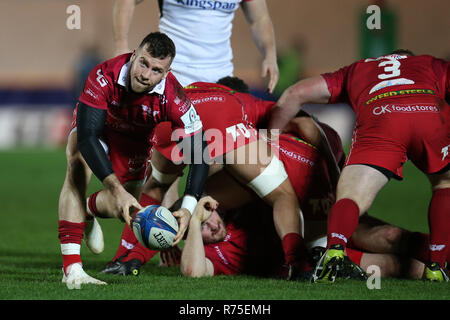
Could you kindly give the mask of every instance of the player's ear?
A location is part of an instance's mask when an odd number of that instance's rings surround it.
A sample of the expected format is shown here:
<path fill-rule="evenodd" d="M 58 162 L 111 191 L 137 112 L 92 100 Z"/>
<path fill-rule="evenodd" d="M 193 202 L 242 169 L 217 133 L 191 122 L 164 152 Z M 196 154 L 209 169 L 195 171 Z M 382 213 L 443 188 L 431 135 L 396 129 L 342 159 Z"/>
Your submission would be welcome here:
<path fill-rule="evenodd" d="M 133 50 L 132 55 L 130 58 L 130 61 L 133 62 L 135 60 L 136 56 L 136 50 L 137 49 Z"/>
<path fill-rule="evenodd" d="M 164 80 L 166 78 L 168 74 L 171 70 L 170 66 L 164 73 L 163 78 Z"/>

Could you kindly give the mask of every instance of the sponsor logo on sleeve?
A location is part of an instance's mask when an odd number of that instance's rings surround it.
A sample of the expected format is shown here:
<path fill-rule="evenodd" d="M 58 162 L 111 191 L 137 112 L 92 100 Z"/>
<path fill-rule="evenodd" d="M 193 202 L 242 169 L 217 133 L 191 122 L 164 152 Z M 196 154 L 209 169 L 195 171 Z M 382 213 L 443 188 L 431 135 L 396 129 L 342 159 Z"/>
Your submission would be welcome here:
<path fill-rule="evenodd" d="M 197 112 L 193 105 L 191 105 L 191 106 L 187 111 L 180 119 L 181 119 L 185 127 L 184 128 L 186 134 L 190 134 L 195 132 L 201 129 L 202 127 L 202 123 L 200 119 L 200 117 Z"/>

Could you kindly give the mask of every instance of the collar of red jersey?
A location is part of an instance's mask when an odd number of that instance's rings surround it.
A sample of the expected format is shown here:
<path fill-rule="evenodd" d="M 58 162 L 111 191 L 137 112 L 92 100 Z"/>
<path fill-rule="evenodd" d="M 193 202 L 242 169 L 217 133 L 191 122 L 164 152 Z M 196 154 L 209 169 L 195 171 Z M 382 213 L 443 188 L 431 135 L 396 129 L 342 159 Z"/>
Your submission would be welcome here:
<path fill-rule="evenodd" d="M 123 65 L 120 71 L 117 81 L 118 84 L 124 87 L 126 87 L 126 80 L 129 70 L 131 63 L 130 61 Z M 166 78 L 163 78 L 160 83 L 157 84 L 152 90 L 148 92 L 149 94 L 153 93 L 157 93 L 158 94 L 163 95 L 165 88 Z"/>

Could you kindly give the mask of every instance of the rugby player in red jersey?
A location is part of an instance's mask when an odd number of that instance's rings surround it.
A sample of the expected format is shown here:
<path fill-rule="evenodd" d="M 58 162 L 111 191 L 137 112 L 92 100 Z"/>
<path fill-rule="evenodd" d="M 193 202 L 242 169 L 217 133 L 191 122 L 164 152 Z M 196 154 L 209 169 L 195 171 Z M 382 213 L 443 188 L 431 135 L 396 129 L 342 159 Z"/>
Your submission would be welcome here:
<path fill-rule="evenodd" d="M 232 275 L 247 274 L 257 276 L 285 278 L 290 271 L 283 262 L 281 246 L 277 238 L 272 221 L 267 219 L 270 212 L 259 202 L 253 202 L 232 213 L 230 218 L 227 212 L 223 219 L 214 207 L 217 203 L 213 198 L 206 196 L 200 200 L 190 221 L 189 230 L 181 256 L 180 265 L 182 274 L 191 277 L 199 277 L 221 275 Z M 370 266 L 379 266 L 379 277 L 405 277 L 415 279 L 421 279 L 424 271 L 424 264 L 414 258 L 406 259 L 394 254 L 366 252 L 356 248 L 346 248 L 348 259 L 345 260 L 344 267 L 338 272 L 341 277 L 363 280 L 368 279 L 364 272 L 371 271 Z M 319 259 L 325 250 L 326 236 L 307 243 L 312 264 Z M 293 280 L 309 280 L 311 273 L 306 268 L 297 273 Z M 251 221 L 242 219 L 250 217 Z M 305 227 L 309 226 L 306 220 Z"/>
<path fill-rule="evenodd" d="M 429 246 L 430 252 L 426 269 L 426 278 L 433 281 L 448 281 L 448 277 L 443 269 L 447 254 L 450 229 L 450 167 L 449 106 L 446 101 L 450 90 L 450 63 L 427 55 L 414 56 L 410 51 L 400 50 L 388 55 L 358 61 L 335 72 L 302 80 L 285 91 L 274 109 L 269 128 L 282 128 L 298 111 L 304 103 L 329 103 L 346 102 L 350 104 L 357 116 L 351 148 L 337 186 L 337 201 L 330 211 L 328 218 L 328 250 L 316 267 L 314 281 L 333 282 L 337 271 L 344 258 L 344 250 L 358 223 L 359 215 L 367 211 L 378 193 L 391 178 L 402 179 L 402 166 L 409 159 L 428 176 L 433 190 L 433 194 L 429 208 L 430 242 Z"/>
<path fill-rule="evenodd" d="M 216 275 L 249 274 L 261 276 L 286 277 L 289 271 L 283 260 L 282 247 L 271 217 L 271 210 L 259 200 L 254 198 L 249 190 L 244 188 L 222 170 L 208 178 L 205 192 L 220 200 L 220 207 L 215 210 L 207 210 L 199 203 L 190 222 L 189 233 L 184 246 L 181 262 L 181 270 L 183 274 L 195 277 Z M 315 163 L 313 167 L 296 165 L 294 157 L 284 157 L 283 161 L 294 188 L 298 190 L 307 189 L 306 193 L 298 192 L 303 198 L 300 202 L 304 219 L 304 237 L 308 247 L 318 246 L 322 247 L 326 246 L 326 235 L 327 213 L 334 200 L 333 185 L 325 169 L 326 165 L 314 155 L 314 148 L 304 142 L 293 140 L 293 144 L 280 143 L 280 147 L 286 150 L 287 155 L 300 155 L 304 159 Z M 424 273 L 423 254 L 402 252 L 389 248 L 389 244 L 397 246 L 397 237 L 403 231 L 398 228 L 384 223 L 365 214 L 361 219 L 350 245 L 346 250 L 348 257 L 365 271 L 372 265 L 380 267 L 380 277 L 396 276 L 420 279 Z M 147 250 L 138 244 L 128 253 L 124 263 L 118 263 L 119 269 L 114 273 L 139 275 L 139 268 L 158 252 Z M 327 131 L 331 148 L 339 164 L 345 159 L 340 142 L 335 133 L 324 126 Z M 345 277 L 351 276 L 361 279 L 365 279 L 360 269 L 346 259 L 344 266 L 339 275 Z M 161 253 L 161 261 L 165 264 L 177 264 L 180 253 L 173 250 Z M 140 202 L 143 206 L 155 203 L 150 197 L 143 195 Z M 422 235 L 420 243 L 425 253 L 426 235 Z M 305 279 L 306 273 L 300 273 L 300 279 Z M 234 208 L 239 204 L 248 202 L 243 206 Z M 308 185 L 307 176 L 312 176 Z M 219 208 L 224 215 L 218 215 Z"/>
<path fill-rule="evenodd" d="M 86 207 L 85 193 L 92 173 L 104 184 L 105 190 L 96 194 L 94 198 L 103 197 L 103 203 L 109 206 L 104 214 L 118 218 L 130 225 L 133 210 L 142 208 L 138 201 L 146 174 L 151 144 L 151 135 L 156 124 L 163 121 L 170 121 L 175 128 L 182 128 L 182 137 L 191 142 L 191 154 L 203 151 L 198 144 L 193 143 L 195 135 L 202 133 L 201 120 L 178 82 L 170 72 L 170 66 L 175 54 L 175 47 L 171 39 L 162 33 L 156 32 L 148 34 L 133 53 L 121 55 L 100 64 L 93 69 L 87 79 L 74 114 L 73 129 L 69 136 L 66 150 L 67 164 L 66 176 L 59 200 L 59 236 L 63 261 L 63 280 L 69 289 L 78 288 L 83 284 L 106 284 L 84 273 L 79 252 L 83 233 L 90 234 L 86 227 Z M 190 216 L 201 193 L 208 171 L 208 166 L 202 158 L 200 162 L 191 166 L 185 199 L 181 209 L 173 214 L 178 218 L 180 227 L 177 241 L 181 240 L 187 227 Z M 97 253 L 103 250 L 103 237 L 93 238 L 87 237 L 87 245 Z"/>
<path fill-rule="evenodd" d="M 284 150 L 282 159 L 292 184 L 298 195 L 304 218 L 306 241 L 314 241 L 326 232 L 327 213 L 334 201 L 334 192 L 339 172 L 334 167 L 342 167 L 345 157 L 340 139 L 336 132 L 324 124 L 320 125 L 328 140 L 323 141 L 315 125 L 307 115 L 303 114 L 290 122 L 286 130 L 294 134 L 280 143 Z M 237 274 L 243 271 L 248 261 L 254 261 L 258 258 L 257 254 L 252 255 L 262 246 L 268 249 L 263 253 L 271 261 L 270 257 L 275 257 L 275 264 L 277 273 L 281 264 L 277 250 L 282 252 L 281 247 L 269 247 L 270 243 L 278 242 L 273 223 L 263 223 L 264 217 L 263 210 L 255 209 L 260 202 L 252 202 L 239 211 L 246 217 L 251 216 L 251 228 L 243 228 L 226 214 L 226 233 L 224 228 L 225 224 L 218 215 L 214 212 L 202 226 L 202 232 L 206 254 L 213 265 L 215 274 Z M 391 276 L 400 275 L 400 261 L 397 254 L 402 254 L 423 261 L 423 257 L 427 252 L 425 246 L 426 236 L 412 233 L 422 248 L 416 252 L 399 251 L 398 243 L 401 237 L 411 238 L 411 233 L 387 224 L 366 215 L 361 219 L 357 231 L 352 238 L 352 246 L 347 251 L 348 256 L 365 270 L 367 266 L 375 264 L 380 266 L 382 276 Z M 205 191 L 220 200 L 222 211 L 241 206 L 251 199 L 251 194 L 228 175 L 221 172 L 209 177 Z M 128 252 L 121 250 L 123 256 L 106 268 L 105 272 L 120 274 L 139 274 L 139 268 L 158 252 L 144 249 L 134 237 L 122 239 L 124 247 L 128 247 Z M 260 116 L 266 114 L 265 108 L 270 109 L 271 102 L 260 101 L 247 114 L 246 119 L 255 123 L 259 123 Z M 417 278 L 421 277 L 424 267 L 416 260 L 410 259 L 411 266 L 401 265 L 403 270 L 407 270 L 406 276 Z M 168 207 L 178 198 L 178 188 L 172 186 L 173 190 L 166 195 L 164 205 Z M 162 262 L 180 259 L 177 250 L 161 253 Z M 243 88 L 241 83 L 237 83 L 237 79 L 229 78 L 219 82 L 226 84 L 230 88 Z M 160 204 L 143 193 L 140 205 Z M 317 163 L 313 166 L 303 166 L 296 163 L 297 159 L 303 159 L 303 163 Z M 144 191 L 158 199 L 158 192 L 148 188 Z M 205 85 L 200 83 L 190 89 L 205 89 Z M 317 148 L 300 139 L 295 136 L 303 136 Z M 223 90 L 223 86 L 208 84 L 212 88 Z M 260 243 L 252 246 L 247 250 L 247 242 L 250 237 L 250 243 Z M 376 252 L 385 254 L 374 254 L 361 251 L 355 248 Z M 322 161 L 317 162 L 317 151 L 322 155 Z M 241 95 L 241 99 L 256 99 L 250 96 Z M 332 159 L 323 151 L 329 148 Z M 257 270 L 253 269 L 251 273 L 263 274 Z M 329 166 L 328 162 L 335 162 L 334 166 Z M 328 160 L 324 164 L 323 155 Z M 226 242 L 221 239 L 226 234 Z M 166 201 L 169 195 L 173 200 Z M 301 156 L 293 157 L 294 153 Z M 306 196 L 303 190 L 308 190 Z M 211 97 L 218 97 L 212 93 Z M 253 233 L 250 229 L 258 231 Z"/>
<path fill-rule="evenodd" d="M 286 263 L 295 269 L 299 261 L 306 259 L 304 242 L 300 234 L 301 226 L 301 221 L 298 213 L 299 209 L 298 198 L 287 176 L 277 148 L 269 145 L 265 138 L 258 133 L 259 122 L 263 120 L 274 103 L 258 99 L 250 95 L 237 92 L 224 85 L 212 83 L 197 82 L 185 88 L 187 94 L 202 119 L 203 128 L 208 145 L 209 158 L 217 162 L 225 165 L 227 171 L 262 199 L 273 207 L 273 215 L 278 234 L 282 242 Z M 174 180 L 168 180 L 168 175 L 175 179 L 177 174 L 168 174 L 167 168 L 157 166 L 158 154 L 175 162 L 182 161 L 177 144 L 173 144 L 174 136 L 177 141 L 177 130 L 173 130 L 170 124 L 166 123 L 158 126 L 155 131 L 154 137 L 156 141 L 154 153 L 152 157 L 152 177 L 149 181 L 149 186 L 154 179 L 161 183 Z M 135 241 L 132 232 L 126 227 L 121 241 L 134 245 Z M 122 246 L 113 260 L 118 259 L 127 252 Z M 104 272 L 115 272 L 114 261 L 107 266 Z"/>

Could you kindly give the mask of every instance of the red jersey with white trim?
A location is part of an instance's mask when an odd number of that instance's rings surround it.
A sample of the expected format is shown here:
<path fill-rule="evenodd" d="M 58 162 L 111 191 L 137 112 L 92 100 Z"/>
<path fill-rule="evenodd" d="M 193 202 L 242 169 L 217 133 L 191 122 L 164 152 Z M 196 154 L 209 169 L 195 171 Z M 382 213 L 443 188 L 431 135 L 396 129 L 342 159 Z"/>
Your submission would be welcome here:
<path fill-rule="evenodd" d="M 417 103 L 418 99 L 425 104 L 433 102 L 441 107 L 450 89 L 450 63 L 428 55 L 412 56 L 393 54 L 374 59 L 370 58 L 358 61 L 335 72 L 322 74 L 326 81 L 331 95 L 329 103 L 348 102 L 357 115 L 376 104 L 401 103 Z"/>
<path fill-rule="evenodd" d="M 186 93 L 200 115 L 202 119 L 206 138 L 209 143 L 210 153 L 211 158 L 216 157 L 256 140 L 258 135 L 256 129 L 259 124 L 255 120 L 250 113 L 267 114 L 266 110 L 273 105 L 273 103 L 259 99 L 249 94 L 236 92 L 228 87 L 218 84 L 202 82 L 197 82 L 185 87 Z"/>
<path fill-rule="evenodd" d="M 427 55 L 415 56 L 393 54 L 373 59 L 367 59 L 356 62 L 333 73 L 323 74 L 331 94 L 330 103 L 341 102 L 348 102 L 356 113 L 356 122 L 349 154 L 345 165 L 362 164 L 378 166 L 393 172 L 397 179 L 401 179 L 403 164 L 409 159 L 424 173 L 431 174 L 441 171 L 450 161 L 447 151 L 450 145 L 450 108 L 446 101 L 449 96 L 450 82 L 450 63 Z"/>
<path fill-rule="evenodd" d="M 162 121 L 171 121 L 175 128 L 184 128 L 186 136 L 201 128 L 201 123 L 191 103 L 185 94 L 183 89 L 174 76 L 169 72 L 166 78 L 161 81 L 151 92 L 138 94 L 128 91 L 126 87 L 127 78 L 130 67 L 130 61 L 131 53 L 121 55 L 100 64 L 93 69 L 86 80 L 83 91 L 80 96 L 79 101 L 91 107 L 107 110 L 107 117 L 105 129 L 115 131 L 135 139 L 148 140 L 156 124 Z"/>
<path fill-rule="evenodd" d="M 236 92 L 228 87 L 220 84 L 201 82 L 197 82 L 185 87 L 185 91 L 202 121 L 206 141 L 208 142 L 208 147 L 210 158 L 213 159 L 239 147 L 256 140 L 258 137 L 257 127 L 261 126 L 261 123 L 268 120 L 269 110 L 273 107 L 274 102 L 262 100 L 249 94 Z M 171 129 L 168 127 L 164 130 L 163 126 L 159 126 L 156 136 L 159 136 L 159 143 L 155 143 L 156 149 L 168 158 L 174 161 L 180 161 L 181 157 L 179 149 L 175 148 L 173 141 L 167 141 L 163 136 L 169 137 Z M 172 136 L 177 137 L 176 131 Z"/>

